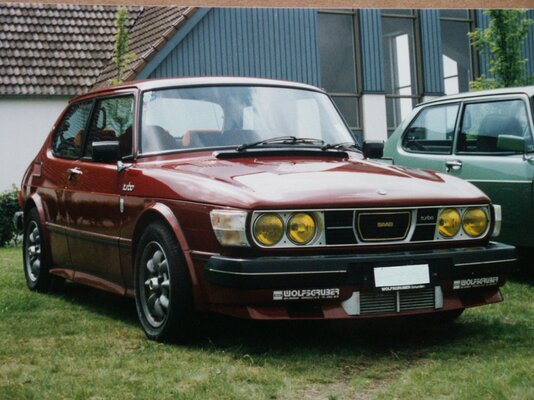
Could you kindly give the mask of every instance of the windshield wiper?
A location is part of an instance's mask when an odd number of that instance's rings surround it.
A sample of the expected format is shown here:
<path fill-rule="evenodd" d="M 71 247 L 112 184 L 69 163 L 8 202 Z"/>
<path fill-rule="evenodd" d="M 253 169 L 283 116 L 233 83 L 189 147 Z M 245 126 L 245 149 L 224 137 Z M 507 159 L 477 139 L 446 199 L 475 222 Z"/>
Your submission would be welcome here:
<path fill-rule="evenodd" d="M 322 146 L 321 150 L 325 151 L 331 149 L 338 150 L 342 150 L 357 151 L 361 152 L 361 150 L 358 146 L 358 145 L 353 142 L 341 142 L 343 143 L 332 144 L 328 143 Z"/>
<path fill-rule="evenodd" d="M 235 149 L 240 152 L 244 150 L 249 148 L 267 145 L 272 144 L 281 144 L 285 145 L 287 144 L 291 145 L 298 144 L 305 144 L 320 145 L 324 144 L 324 141 L 320 139 L 310 138 L 298 138 L 294 136 L 280 136 L 255 142 L 243 144 Z"/>

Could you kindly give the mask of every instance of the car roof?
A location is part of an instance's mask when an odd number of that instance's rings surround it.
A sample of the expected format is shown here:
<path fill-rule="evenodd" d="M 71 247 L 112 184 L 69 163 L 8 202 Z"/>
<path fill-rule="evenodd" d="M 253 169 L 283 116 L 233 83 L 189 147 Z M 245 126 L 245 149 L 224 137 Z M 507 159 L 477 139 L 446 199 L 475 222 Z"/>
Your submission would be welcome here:
<path fill-rule="evenodd" d="M 111 92 L 118 92 L 130 89 L 136 89 L 142 91 L 178 87 L 201 86 L 238 85 L 264 86 L 283 87 L 310 90 L 324 93 L 324 91 L 314 86 L 302 83 L 281 80 L 247 77 L 183 77 L 179 78 L 174 78 L 152 79 L 126 82 L 126 83 L 95 89 L 72 99 L 71 102 L 75 102 L 81 99 L 97 96 L 101 94 L 108 94 Z"/>
<path fill-rule="evenodd" d="M 503 95 L 510 94 L 525 94 L 530 97 L 530 96 L 534 96 L 534 86 L 525 86 L 523 87 L 518 87 L 497 89 L 478 91 L 461 93 L 452 95 L 444 96 L 434 99 L 420 103 L 418 106 L 428 105 L 445 101 L 456 100 L 489 96 Z"/>

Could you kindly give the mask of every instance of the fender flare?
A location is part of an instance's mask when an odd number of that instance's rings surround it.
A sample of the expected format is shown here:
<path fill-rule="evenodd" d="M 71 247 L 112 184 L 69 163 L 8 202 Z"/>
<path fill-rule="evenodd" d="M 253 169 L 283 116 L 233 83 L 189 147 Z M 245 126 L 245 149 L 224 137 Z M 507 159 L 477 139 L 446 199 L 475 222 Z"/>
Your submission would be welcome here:
<path fill-rule="evenodd" d="M 190 251 L 189 245 L 179 222 L 172 210 L 167 205 L 157 202 L 149 205 L 139 217 L 135 224 L 134 233 L 137 229 L 137 227 L 140 222 L 147 213 L 156 213 L 167 223 L 173 232 L 184 257 L 185 262 L 188 269 L 191 281 L 193 294 L 196 306 L 201 304 L 199 280 L 196 273 Z M 135 258 L 134 254 L 131 255 Z"/>
<path fill-rule="evenodd" d="M 46 262 L 48 265 L 52 265 L 52 254 L 50 244 L 50 237 L 48 229 L 46 222 L 46 205 L 39 194 L 37 192 L 33 192 L 26 200 L 24 206 L 24 220 L 27 221 L 27 213 L 32 206 L 32 202 L 35 207 L 37 211 L 40 221 L 44 237 L 44 243 L 46 247 Z"/>

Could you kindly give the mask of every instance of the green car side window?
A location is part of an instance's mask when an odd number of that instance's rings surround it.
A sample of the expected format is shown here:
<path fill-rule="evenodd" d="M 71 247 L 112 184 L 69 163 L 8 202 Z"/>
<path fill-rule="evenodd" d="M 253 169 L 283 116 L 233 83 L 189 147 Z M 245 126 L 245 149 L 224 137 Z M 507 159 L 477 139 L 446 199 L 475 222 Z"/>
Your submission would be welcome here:
<path fill-rule="evenodd" d="M 451 154 L 459 103 L 427 107 L 422 110 L 404 133 L 402 141 L 402 146 L 406 151 L 439 154 Z"/>
<path fill-rule="evenodd" d="M 508 148 L 502 148 L 499 144 L 499 138 L 507 138 L 512 137 L 523 138 L 527 147 L 532 147 L 532 135 L 528 120 L 527 109 L 524 102 L 518 99 L 510 100 L 471 103 L 466 105 L 459 135 L 457 148 L 458 152 L 471 153 L 509 153 L 515 151 Z"/>

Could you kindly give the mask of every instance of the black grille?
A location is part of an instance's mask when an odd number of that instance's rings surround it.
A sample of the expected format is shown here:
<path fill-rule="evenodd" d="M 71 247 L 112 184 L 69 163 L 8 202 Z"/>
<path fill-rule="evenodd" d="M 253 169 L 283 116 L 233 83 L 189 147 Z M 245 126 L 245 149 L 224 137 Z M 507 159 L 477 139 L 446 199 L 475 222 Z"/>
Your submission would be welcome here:
<path fill-rule="evenodd" d="M 361 241 L 389 241 L 402 240 L 406 238 L 410 225 L 411 215 L 411 211 L 402 211 L 400 212 L 359 212 L 357 218 L 357 228 Z"/>
<path fill-rule="evenodd" d="M 334 245 L 355 244 L 357 241 L 354 233 L 353 224 L 353 220 L 354 210 L 342 210 L 338 211 L 325 211 L 325 228 L 326 243 L 329 245 Z"/>
<path fill-rule="evenodd" d="M 432 241 L 434 238 L 435 232 L 436 230 L 435 225 L 417 225 L 413 235 L 411 241 Z"/>
<path fill-rule="evenodd" d="M 338 211 L 325 211 L 325 224 L 327 228 L 350 227 L 352 227 L 354 211 L 352 210 L 342 210 Z"/>
<path fill-rule="evenodd" d="M 368 243 L 374 243 L 405 240 L 412 224 L 412 210 L 407 209 L 374 211 L 370 210 L 344 210 L 328 210 L 324 212 L 325 232 L 325 240 L 327 245 L 350 245 Z M 436 221 L 439 208 L 435 207 L 417 209 L 414 224 L 415 228 L 409 242 L 420 242 L 433 241 L 436 233 Z"/>

